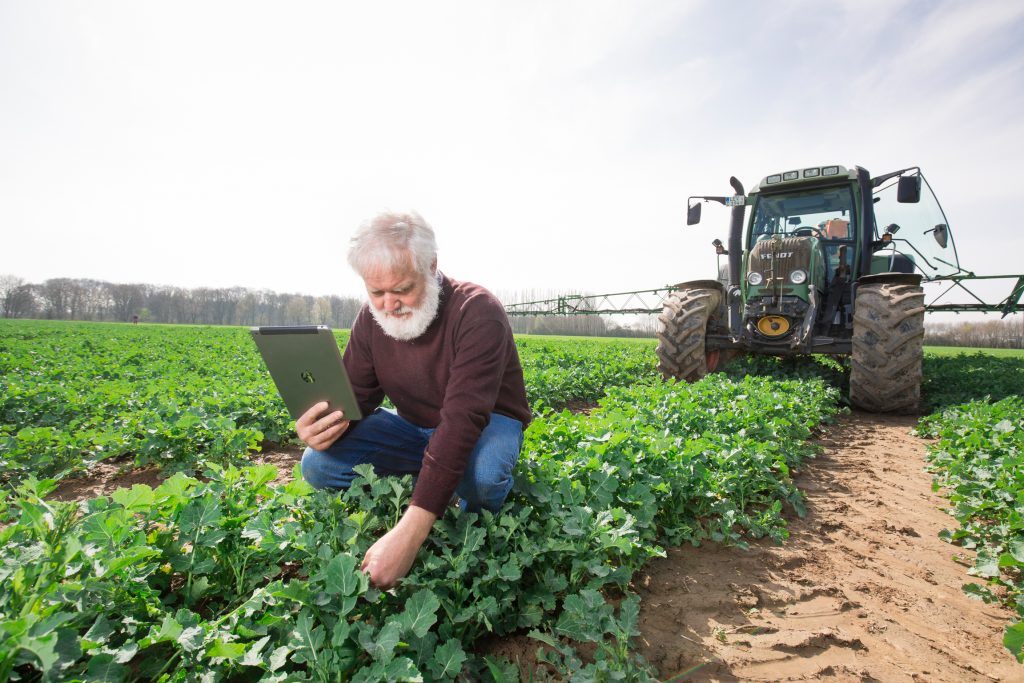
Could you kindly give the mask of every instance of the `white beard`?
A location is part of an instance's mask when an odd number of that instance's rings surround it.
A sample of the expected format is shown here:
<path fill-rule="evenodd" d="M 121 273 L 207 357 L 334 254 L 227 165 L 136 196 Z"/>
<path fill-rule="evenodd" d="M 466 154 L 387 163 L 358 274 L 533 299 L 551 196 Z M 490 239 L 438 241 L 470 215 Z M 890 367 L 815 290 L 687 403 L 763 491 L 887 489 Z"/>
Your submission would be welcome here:
<path fill-rule="evenodd" d="M 439 307 L 441 290 L 439 277 L 431 275 L 426 278 L 423 301 L 418 308 L 403 308 L 397 311 L 387 312 L 380 311 L 370 303 L 369 308 L 374 319 L 387 336 L 400 341 L 409 341 L 417 338 L 425 332 L 436 316 Z M 410 313 L 401 317 L 395 317 L 395 313 Z"/>

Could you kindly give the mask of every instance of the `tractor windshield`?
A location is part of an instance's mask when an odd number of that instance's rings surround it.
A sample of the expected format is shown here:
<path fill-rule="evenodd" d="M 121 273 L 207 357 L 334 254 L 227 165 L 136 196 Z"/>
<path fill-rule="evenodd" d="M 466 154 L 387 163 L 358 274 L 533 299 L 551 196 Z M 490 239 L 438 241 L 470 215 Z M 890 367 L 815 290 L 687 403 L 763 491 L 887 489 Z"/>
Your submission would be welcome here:
<path fill-rule="evenodd" d="M 887 232 L 893 234 L 890 247 L 875 254 L 884 254 L 891 251 L 908 256 L 917 266 L 916 270 L 927 280 L 959 273 L 960 269 L 954 243 L 948 223 L 936 197 L 922 174 L 916 169 L 910 175 L 919 175 L 921 182 L 920 201 L 915 203 L 898 203 L 897 198 L 898 178 L 893 178 L 874 190 L 877 239 L 882 239 L 882 235 Z"/>
<path fill-rule="evenodd" d="M 767 195 L 762 193 L 758 199 L 750 230 L 750 246 L 772 235 L 793 236 L 807 235 L 836 240 L 850 240 L 855 234 L 852 192 L 849 187 L 834 187 Z"/>

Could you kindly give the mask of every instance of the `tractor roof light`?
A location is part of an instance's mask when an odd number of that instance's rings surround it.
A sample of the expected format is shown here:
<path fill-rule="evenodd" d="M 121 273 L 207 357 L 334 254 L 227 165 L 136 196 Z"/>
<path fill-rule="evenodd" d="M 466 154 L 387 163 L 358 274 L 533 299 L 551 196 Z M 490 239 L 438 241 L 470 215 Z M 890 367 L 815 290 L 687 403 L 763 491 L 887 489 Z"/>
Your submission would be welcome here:
<path fill-rule="evenodd" d="M 803 178 L 814 178 L 820 175 L 820 168 L 807 168 L 809 169 L 804 169 L 803 174 Z"/>
<path fill-rule="evenodd" d="M 823 176 L 832 176 L 839 175 L 839 166 L 825 166 L 827 167 L 822 167 L 821 171 Z"/>
<path fill-rule="evenodd" d="M 784 181 L 788 181 L 795 180 L 799 179 L 799 171 L 789 171 L 782 174 Z"/>
<path fill-rule="evenodd" d="M 766 181 L 767 184 L 775 184 L 781 182 L 782 179 L 780 174 L 771 175 L 767 176 Z"/>

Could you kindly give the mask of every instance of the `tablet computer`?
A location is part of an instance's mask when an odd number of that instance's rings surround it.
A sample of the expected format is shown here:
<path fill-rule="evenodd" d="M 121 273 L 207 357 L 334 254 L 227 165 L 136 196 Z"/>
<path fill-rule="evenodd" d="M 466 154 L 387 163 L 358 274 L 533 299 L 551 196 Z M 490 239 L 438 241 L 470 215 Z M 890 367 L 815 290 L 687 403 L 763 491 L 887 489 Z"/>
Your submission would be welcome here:
<path fill-rule="evenodd" d="M 279 392 L 292 418 L 296 419 L 318 402 L 327 401 L 330 411 L 342 410 L 347 421 L 361 419 L 359 407 L 344 367 L 337 342 L 331 329 L 322 325 L 305 326 L 270 326 L 252 327 L 250 331 Z"/>

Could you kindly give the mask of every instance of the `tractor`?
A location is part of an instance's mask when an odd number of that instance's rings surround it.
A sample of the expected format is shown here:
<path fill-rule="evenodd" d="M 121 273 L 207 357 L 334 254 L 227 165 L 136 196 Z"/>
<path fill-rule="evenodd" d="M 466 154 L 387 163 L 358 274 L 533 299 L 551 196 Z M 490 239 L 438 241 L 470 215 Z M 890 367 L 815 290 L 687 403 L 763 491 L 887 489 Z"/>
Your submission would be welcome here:
<path fill-rule="evenodd" d="M 873 177 L 864 168 L 833 165 L 804 168 L 768 175 L 747 195 L 737 178 L 730 178 L 734 195 L 689 197 L 686 224 L 699 224 L 703 202 L 715 201 L 732 208 L 727 246 L 715 239 L 716 253 L 728 257 L 716 280 L 698 280 L 675 284 L 666 299 L 660 318 L 657 353 L 659 370 L 667 378 L 695 381 L 733 357 L 747 353 L 772 355 L 819 354 L 851 356 L 850 402 L 859 408 L 879 412 L 913 412 L 920 398 L 925 306 L 921 272 L 949 275 L 959 270 L 947 223 L 938 203 L 917 167 Z"/>
<path fill-rule="evenodd" d="M 925 312 L 1015 313 L 1024 311 L 1024 275 L 978 275 L 961 267 L 946 216 L 920 169 L 915 166 L 875 176 L 862 168 L 828 164 L 767 175 L 749 194 L 735 177 L 729 179 L 734 193 L 727 196 L 691 196 L 687 204 L 687 225 L 699 224 L 704 203 L 716 202 L 732 209 L 727 245 L 713 240 L 719 263 L 717 280 L 692 280 L 656 289 L 605 294 L 566 294 L 553 299 L 505 304 L 509 316 L 658 315 L 657 365 L 664 378 L 693 382 L 740 354 L 789 355 L 826 354 L 850 358 L 850 403 L 873 412 L 915 412 L 920 399 Z M 966 285 L 977 280 L 1016 280 L 1007 298 L 990 304 Z M 922 283 L 944 282 L 950 286 L 926 305 Z M 970 295 L 970 302 L 939 302 L 953 290 Z"/>

